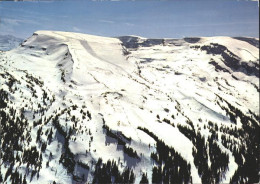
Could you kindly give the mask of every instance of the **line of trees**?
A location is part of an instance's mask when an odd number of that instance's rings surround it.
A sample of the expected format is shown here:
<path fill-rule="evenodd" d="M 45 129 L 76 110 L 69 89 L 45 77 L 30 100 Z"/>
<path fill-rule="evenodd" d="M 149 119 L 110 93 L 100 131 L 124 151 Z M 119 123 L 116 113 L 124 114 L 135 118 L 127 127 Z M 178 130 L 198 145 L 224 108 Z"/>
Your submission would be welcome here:
<path fill-rule="evenodd" d="M 128 167 L 124 169 L 124 170 L 122 173 L 120 172 L 116 163 L 113 159 L 112 161 L 108 160 L 106 163 L 102 163 L 102 159 L 100 157 L 97 163 L 96 163 L 94 175 L 93 179 L 93 183 L 134 183 L 135 179 L 135 176 L 132 169 L 128 168 Z"/>
<path fill-rule="evenodd" d="M 182 156 L 171 147 L 167 145 L 154 134 L 147 129 L 145 128 L 139 127 L 137 128 L 143 131 L 153 138 L 156 142 L 156 146 L 157 152 L 155 152 L 151 153 L 151 157 L 155 162 L 155 164 L 159 166 L 153 166 L 152 182 L 155 183 L 190 183 L 192 182 L 191 171 L 190 172 L 191 167 L 189 163 L 186 162 Z"/>

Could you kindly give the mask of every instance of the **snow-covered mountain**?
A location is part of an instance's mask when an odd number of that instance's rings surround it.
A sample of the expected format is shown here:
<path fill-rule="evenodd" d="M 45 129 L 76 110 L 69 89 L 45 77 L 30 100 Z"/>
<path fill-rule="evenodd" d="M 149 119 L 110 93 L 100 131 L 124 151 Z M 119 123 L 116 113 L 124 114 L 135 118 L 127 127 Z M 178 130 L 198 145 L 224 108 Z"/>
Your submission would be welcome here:
<path fill-rule="evenodd" d="M 76 33 L 44 31 L 37 31 L 16 49 L 0 53 L 0 100 L 1 144 L 0 161 L 1 169 L 0 178 L 3 183 L 85 183 L 89 182 L 100 183 L 207 183 L 259 183 L 259 39 L 253 38 L 210 37 L 175 39 L 148 39 L 135 36 L 127 36 L 116 38 L 109 38 Z"/>
<path fill-rule="evenodd" d="M 0 51 L 7 51 L 12 49 L 18 46 L 19 46 L 20 42 L 21 44 L 23 40 L 19 38 L 17 38 L 11 35 L 0 35 Z"/>

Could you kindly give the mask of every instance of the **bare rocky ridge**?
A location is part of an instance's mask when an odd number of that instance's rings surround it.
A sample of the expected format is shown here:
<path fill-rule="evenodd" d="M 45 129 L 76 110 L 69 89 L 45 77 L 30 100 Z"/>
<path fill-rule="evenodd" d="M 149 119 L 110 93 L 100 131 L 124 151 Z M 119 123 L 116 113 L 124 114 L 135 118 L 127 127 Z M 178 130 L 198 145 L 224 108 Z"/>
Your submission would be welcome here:
<path fill-rule="evenodd" d="M 75 33 L 44 31 L 37 31 L 17 48 L 7 52 L 0 52 L 0 115 L 1 129 L 0 182 L 13 183 L 85 183 L 89 182 L 100 183 L 212 183 L 259 183 L 259 49 L 252 38 L 209 37 L 177 39 L 149 39 L 136 36 L 127 36 L 116 38 L 109 38 Z"/>

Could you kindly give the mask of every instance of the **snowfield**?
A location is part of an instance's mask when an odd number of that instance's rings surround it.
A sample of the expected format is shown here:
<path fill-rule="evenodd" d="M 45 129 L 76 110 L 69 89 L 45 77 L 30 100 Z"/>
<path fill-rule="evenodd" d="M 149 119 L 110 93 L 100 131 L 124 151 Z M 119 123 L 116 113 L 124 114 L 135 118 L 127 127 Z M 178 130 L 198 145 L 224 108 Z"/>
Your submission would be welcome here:
<path fill-rule="evenodd" d="M 75 33 L 47 31 L 38 31 L 12 51 L 0 52 L 0 115 L 1 129 L 0 182 L 9 183 L 136 183 L 142 182 L 157 183 L 255 183 L 259 182 L 259 48 L 258 38 L 209 37 L 176 39 L 150 39 L 134 36 L 111 38 Z"/>

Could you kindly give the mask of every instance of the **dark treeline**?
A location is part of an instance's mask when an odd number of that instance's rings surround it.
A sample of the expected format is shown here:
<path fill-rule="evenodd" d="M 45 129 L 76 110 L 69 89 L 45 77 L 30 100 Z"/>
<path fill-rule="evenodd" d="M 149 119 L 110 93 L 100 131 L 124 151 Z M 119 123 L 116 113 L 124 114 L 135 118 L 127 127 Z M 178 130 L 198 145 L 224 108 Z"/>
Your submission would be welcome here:
<path fill-rule="evenodd" d="M 8 91 L 0 90 L 0 117 L 1 149 L 0 156 L 3 161 L 2 167 L 8 168 L 5 174 L 0 173 L 0 183 L 7 182 L 9 178 L 10 183 L 20 184 L 24 184 L 28 182 L 26 178 L 30 178 L 31 182 L 34 176 L 39 177 L 39 173 L 42 167 L 42 152 L 44 152 L 46 148 L 46 144 L 41 142 L 40 138 L 41 134 L 41 130 L 38 130 L 37 141 L 39 143 L 40 149 L 35 146 L 31 146 L 30 143 L 32 140 L 31 133 L 32 129 L 29 125 L 28 117 L 24 114 L 30 112 L 34 120 L 36 115 L 42 117 L 50 104 L 54 101 L 43 88 L 42 91 L 42 96 L 36 96 L 35 86 L 42 87 L 43 83 L 38 79 L 27 74 L 27 72 L 23 71 L 25 75 L 22 76 L 26 83 L 26 88 L 21 87 L 21 82 L 9 73 L 7 72 L 0 76 L 2 81 L 8 86 Z M 13 101 L 14 100 L 13 95 L 19 95 L 24 98 L 21 106 L 17 106 Z M 26 164 L 26 174 L 21 174 L 17 166 L 17 165 Z M 24 96 L 24 91 L 30 91 L 32 96 Z M 36 102 L 36 108 L 32 106 Z"/>
<path fill-rule="evenodd" d="M 110 161 L 109 159 L 106 163 L 102 163 L 102 159 L 100 158 L 96 164 L 95 169 L 93 181 L 93 183 L 134 183 L 135 179 L 135 176 L 132 169 L 127 168 L 126 167 L 122 173 L 120 172 L 116 163 L 114 160 Z"/>
<path fill-rule="evenodd" d="M 259 152 L 260 154 L 259 146 L 259 117 L 250 111 L 251 115 L 250 116 L 246 115 L 225 100 L 218 96 L 221 102 L 227 103 L 227 107 L 223 106 L 220 102 L 217 102 L 219 106 L 223 109 L 230 118 L 231 122 L 237 125 L 237 118 L 239 118 L 242 124 L 242 128 L 232 127 L 232 125 L 219 127 L 216 123 L 209 121 L 207 127 L 211 133 L 209 137 L 206 139 L 201 135 L 199 131 L 195 131 L 194 126 L 184 125 L 178 125 L 178 129 L 188 138 L 193 142 L 194 146 L 193 153 L 195 166 L 197 167 L 203 183 L 220 183 L 225 176 L 225 174 L 228 168 L 229 161 L 229 157 L 227 153 L 222 151 L 218 142 L 220 141 L 223 146 L 229 150 L 235 158 L 235 162 L 238 164 L 238 168 L 235 173 L 230 182 L 233 183 L 259 183 Z M 208 159 L 210 159 L 211 164 L 209 168 L 208 164 Z M 219 136 L 219 132 L 222 132 L 221 136 Z"/>
<path fill-rule="evenodd" d="M 230 140 L 227 136 L 224 136 L 223 144 L 226 148 L 230 149 L 233 154 L 235 158 L 236 163 L 238 164 L 238 168 L 235 173 L 230 182 L 249 183 L 257 183 L 260 181 L 260 177 L 258 173 L 260 172 L 260 164 L 259 157 L 260 149 L 259 144 L 260 140 L 260 136 L 259 116 L 258 116 L 249 110 L 250 115 L 245 115 L 242 111 L 235 107 L 227 101 L 219 96 L 220 101 L 227 104 L 228 108 L 220 105 L 219 102 L 220 107 L 226 111 L 227 115 L 229 115 L 231 120 L 236 124 L 237 122 L 237 118 L 239 117 L 242 124 L 242 128 L 238 130 L 236 129 L 231 130 L 230 128 L 226 128 L 231 135 L 235 135 L 240 141 L 241 139 L 242 144 L 237 144 L 237 146 L 234 146 L 234 141 Z M 226 144 L 228 139 L 232 144 Z"/>
<path fill-rule="evenodd" d="M 228 168 L 229 158 L 228 154 L 224 152 L 222 152 L 219 146 L 216 142 L 217 141 L 214 141 L 218 139 L 218 135 L 215 130 L 210 132 L 212 133 L 207 140 L 201 135 L 199 131 L 197 133 L 194 128 L 194 127 L 178 125 L 178 128 L 185 136 L 191 140 L 194 145 L 193 151 L 194 163 L 197 168 L 198 168 L 198 172 L 202 179 L 202 183 L 220 183 L 225 176 L 225 174 Z M 210 168 L 208 164 L 208 159 L 210 159 L 211 164 Z M 210 126 L 207 127 L 210 129 Z M 209 150 L 209 155 L 208 153 Z"/>
<path fill-rule="evenodd" d="M 153 166 L 152 182 L 155 183 L 190 183 L 192 182 L 191 171 L 190 173 L 191 166 L 182 158 L 178 152 L 177 152 L 172 148 L 167 145 L 154 134 L 147 129 L 146 128 L 138 127 L 138 128 L 146 133 L 150 136 L 156 141 L 156 146 L 157 152 L 158 153 L 154 152 L 151 154 L 151 158 L 155 161 L 158 166 Z"/>
<path fill-rule="evenodd" d="M 126 153 L 129 156 L 133 158 L 139 159 L 140 158 L 137 153 L 134 149 L 126 145 L 126 141 L 127 142 L 131 143 L 131 139 L 130 139 L 126 137 L 122 134 L 120 134 L 117 132 L 112 131 L 105 123 L 104 119 L 103 121 L 103 128 L 105 131 L 107 136 L 111 137 L 117 140 L 118 144 L 123 146 L 123 150 L 125 154 Z"/>

